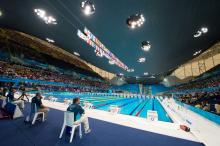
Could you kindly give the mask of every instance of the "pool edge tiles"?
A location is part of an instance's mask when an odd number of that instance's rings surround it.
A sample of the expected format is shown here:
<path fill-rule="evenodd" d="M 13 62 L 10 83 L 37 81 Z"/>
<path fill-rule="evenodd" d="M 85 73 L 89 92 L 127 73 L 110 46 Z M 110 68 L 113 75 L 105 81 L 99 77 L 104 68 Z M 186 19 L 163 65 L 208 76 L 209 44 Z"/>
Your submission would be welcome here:
<path fill-rule="evenodd" d="M 164 121 L 151 122 L 146 120 L 146 119 L 139 117 L 131 116 L 127 115 L 119 114 L 114 115 L 108 112 L 100 110 L 94 109 L 88 109 L 90 110 L 86 110 L 86 114 L 90 117 L 96 119 L 112 123 L 118 124 L 120 125 L 129 127 L 146 131 L 149 131 L 154 133 L 158 133 L 164 135 L 166 135 L 179 138 L 188 140 L 193 141 L 200 142 L 190 133 L 185 132 L 179 129 L 179 125 L 175 123 L 163 122 Z M 66 111 L 67 107 L 67 105 L 65 105 L 62 103 L 46 101 L 44 99 L 43 104 L 44 104 L 49 107 L 52 108 L 64 111 Z"/>

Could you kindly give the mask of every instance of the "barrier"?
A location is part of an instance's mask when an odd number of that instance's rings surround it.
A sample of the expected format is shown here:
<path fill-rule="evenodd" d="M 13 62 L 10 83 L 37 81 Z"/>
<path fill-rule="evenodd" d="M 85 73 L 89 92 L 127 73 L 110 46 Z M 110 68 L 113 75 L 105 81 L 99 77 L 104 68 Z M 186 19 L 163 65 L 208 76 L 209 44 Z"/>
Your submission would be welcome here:
<path fill-rule="evenodd" d="M 168 99 L 169 98 L 164 98 L 166 99 L 163 99 L 162 103 L 168 112 L 169 116 L 172 115 L 171 117 L 173 117 L 172 119 L 178 123 L 182 125 L 185 125 L 191 129 L 190 131 L 201 141 L 206 145 L 214 146 L 218 146 L 220 142 L 219 136 L 220 134 L 220 126 L 212 121 L 211 121 L 197 113 L 189 109 L 185 106 L 183 106 L 179 104 L 172 98 Z"/>

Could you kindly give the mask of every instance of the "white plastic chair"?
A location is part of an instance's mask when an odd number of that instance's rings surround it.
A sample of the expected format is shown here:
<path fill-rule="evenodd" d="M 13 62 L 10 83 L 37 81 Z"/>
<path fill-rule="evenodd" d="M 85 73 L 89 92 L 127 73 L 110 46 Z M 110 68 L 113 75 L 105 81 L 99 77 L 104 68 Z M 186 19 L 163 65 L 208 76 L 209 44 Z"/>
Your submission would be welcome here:
<path fill-rule="evenodd" d="M 39 115 L 42 115 L 42 122 L 44 122 L 45 118 L 44 112 L 37 112 L 37 108 L 35 103 L 31 103 L 31 116 L 33 113 L 34 117 L 32 121 L 32 124 L 33 126 L 36 120 Z"/>
<path fill-rule="evenodd" d="M 82 137 L 81 123 L 79 124 L 75 124 L 74 121 L 75 123 L 74 118 L 74 114 L 75 113 L 66 111 L 65 113 L 64 111 L 64 120 L 63 124 L 59 138 L 62 138 L 63 133 L 65 128 L 67 127 L 65 126 L 68 126 L 72 128 L 70 139 L 69 143 L 70 142 L 71 144 L 74 134 L 76 128 L 79 127 L 79 135 L 81 139 Z"/>

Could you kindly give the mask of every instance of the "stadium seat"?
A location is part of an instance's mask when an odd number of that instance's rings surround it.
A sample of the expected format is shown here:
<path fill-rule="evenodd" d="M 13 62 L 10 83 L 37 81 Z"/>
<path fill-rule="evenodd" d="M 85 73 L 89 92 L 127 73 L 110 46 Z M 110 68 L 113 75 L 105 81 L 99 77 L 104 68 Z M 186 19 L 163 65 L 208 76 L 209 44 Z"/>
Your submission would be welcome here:
<path fill-rule="evenodd" d="M 64 111 L 64 120 L 63 124 L 59 138 L 63 138 L 62 137 L 64 130 L 67 126 L 72 128 L 70 139 L 69 143 L 70 142 L 71 144 L 74 134 L 76 128 L 79 127 L 79 135 L 81 139 L 82 137 L 81 123 L 79 124 L 74 124 L 75 120 L 74 122 L 74 114 L 75 113 L 66 111 L 65 113 Z"/>

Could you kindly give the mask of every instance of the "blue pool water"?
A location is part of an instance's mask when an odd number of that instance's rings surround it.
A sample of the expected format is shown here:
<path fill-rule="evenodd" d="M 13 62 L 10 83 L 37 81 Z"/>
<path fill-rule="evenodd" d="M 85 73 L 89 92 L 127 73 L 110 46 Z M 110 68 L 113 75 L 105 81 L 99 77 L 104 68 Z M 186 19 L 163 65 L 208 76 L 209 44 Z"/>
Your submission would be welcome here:
<path fill-rule="evenodd" d="M 140 117 L 145 118 L 147 117 L 147 111 L 149 110 L 153 110 L 157 111 L 158 115 L 158 119 L 159 121 L 172 122 L 172 121 L 158 100 L 153 98 L 145 98 L 147 99 L 132 98 L 117 97 L 109 96 L 108 97 L 102 96 L 96 96 L 84 95 L 80 95 L 81 101 L 82 104 L 85 101 L 87 101 L 93 104 L 94 108 L 97 109 L 101 110 L 108 111 L 110 106 L 112 105 L 116 105 L 120 107 L 121 108 L 121 112 L 120 113 L 122 114 Z M 79 95 L 72 93 L 69 94 L 54 94 L 51 96 L 57 97 L 59 102 L 63 102 L 65 97 L 71 99 L 75 97 L 78 97 Z M 46 96 L 50 96 L 52 94 L 48 93 L 47 92 Z"/>

